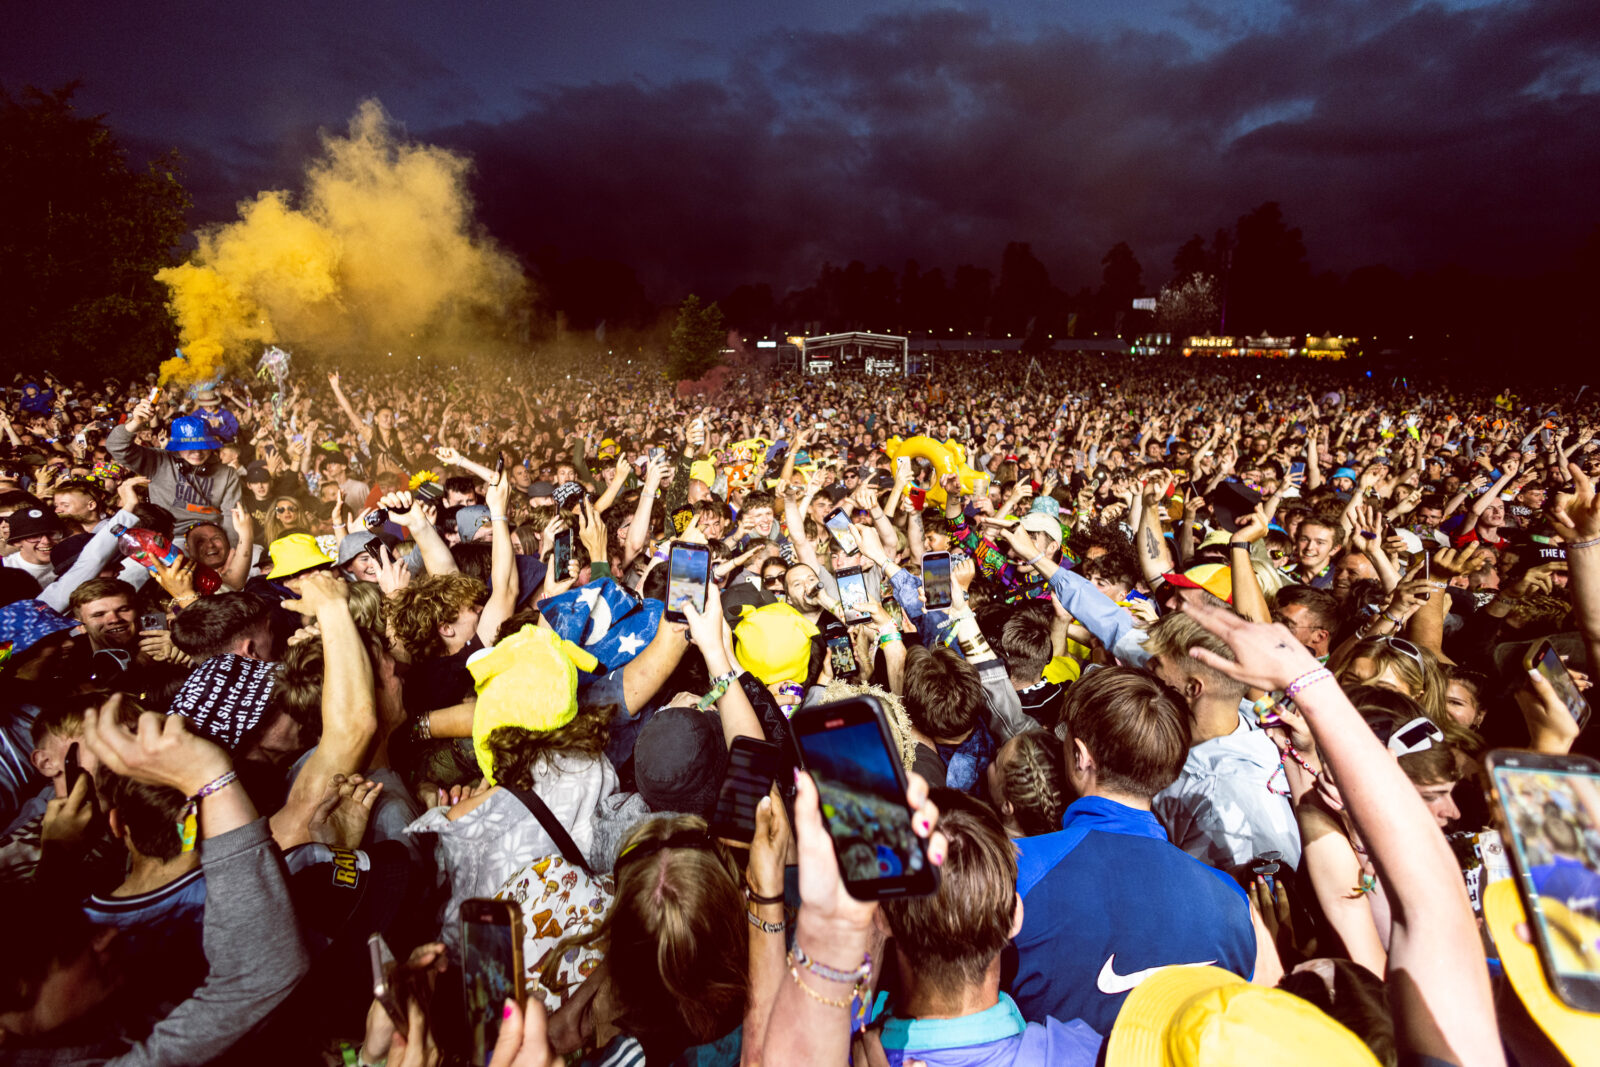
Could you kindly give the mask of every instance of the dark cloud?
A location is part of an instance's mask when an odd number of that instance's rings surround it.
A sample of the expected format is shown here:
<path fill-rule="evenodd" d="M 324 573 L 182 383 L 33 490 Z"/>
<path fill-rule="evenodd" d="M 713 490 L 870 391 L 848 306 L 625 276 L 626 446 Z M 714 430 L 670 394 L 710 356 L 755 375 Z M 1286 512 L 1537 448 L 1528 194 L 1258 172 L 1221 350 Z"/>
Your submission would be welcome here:
<path fill-rule="evenodd" d="M 1265 199 L 1280 200 L 1290 222 L 1303 228 L 1314 267 L 1343 269 L 1382 260 L 1406 270 L 1455 260 L 1488 270 L 1532 268 L 1595 221 L 1590 186 L 1600 164 L 1600 22 L 1587 2 L 1555 1 L 1453 10 L 1430 4 L 1397 12 L 1391 4 L 1304 4 L 1223 47 L 1203 51 L 1181 35 L 1130 31 L 1092 37 L 1050 28 L 1020 36 L 979 12 L 950 10 L 872 17 L 849 32 L 777 34 L 761 39 L 728 81 L 608 84 L 546 90 L 517 119 L 431 131 L 476 156 L 485 215 L 494 230 L 518 248 L 549 244 L 632 261 L 653 287 L 720 289 L 745 280 L 806 281 L 823 261 L 993 263 L 1006 240 L 1030 240 L 1060 283 L 1093 283 L 1105 248 L 1126 238 L 1144 259 L 1148 281 L 1164 278 L 1173 250 L 1192 232 L 1209 233 Z"/>

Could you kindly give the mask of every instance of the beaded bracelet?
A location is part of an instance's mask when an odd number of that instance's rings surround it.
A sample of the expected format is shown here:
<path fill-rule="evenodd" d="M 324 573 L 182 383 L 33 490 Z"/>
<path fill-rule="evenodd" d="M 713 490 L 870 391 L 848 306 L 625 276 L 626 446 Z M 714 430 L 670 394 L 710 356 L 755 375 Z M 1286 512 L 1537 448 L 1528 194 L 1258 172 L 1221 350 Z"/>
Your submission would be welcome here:
<path fill-rule="evenodd" d="M 1289 683 L 1283 690 L 1285 697 L 1292 700 L 1302 691 L 1311 686 L 1333 677 L 1332 673 L 1325 667 L 1318 667 L 1298 677 Z"/>
<path fill-rule="evenodd" d="M 189 852 L 194 849 L 197 836 L 197 821 L 199 802 L 209 796 L 223 789 L 236 780 L 237 772 L 230 770 L 204 786 L 186 801 L 177 825 L 181 842 L 181 852 Z"/>
<path fill-rule="evenodd" d="M 784 922 L 769 922 L 761 919 L 753 912 L 747 911 L 747 918 L 751 925 L 765 933 L 783 933 L 787 928 Z"/>
<path fill-rule="evenodd" d="M 798 942 L 790 949 L 789 960 L 792 965 L 796 964 L 819 977 L 841 984 L 853 984 L 859 981 L 870 981 L 872 962 L 870 953 L 865 954 L 862 963 L 854 970 L 839 970 L 820 963 L 808 957 Z"/>
<path fill-rule="evenodd" d="M 1316 777 L 1317 773 L 1309 764 L 1292 742 L 1287 742 L 1285 745 L 1284 754 L 1290 757 L 1304 770 L 1314 778 Z"/>

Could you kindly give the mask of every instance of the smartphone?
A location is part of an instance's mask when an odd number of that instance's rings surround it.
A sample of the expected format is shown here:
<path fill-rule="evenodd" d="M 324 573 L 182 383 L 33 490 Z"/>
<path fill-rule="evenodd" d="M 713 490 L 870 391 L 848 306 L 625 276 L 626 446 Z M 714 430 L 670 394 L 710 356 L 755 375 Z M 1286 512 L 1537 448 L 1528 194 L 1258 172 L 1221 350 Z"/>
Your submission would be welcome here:
<path fill-rule="evenodd" d="M 1535 643 L 1524 658 L 1524 667 L 1529 670 L 1536 670 L 1550 684 L 1577 724 L 1580 731 L 1587 726 L 1592 708 L 1577 686 L 1562 660 L 1547 638 Z"/>
<path fill-rule="evenodd" d="M 379 508 L 368 513 L 364 520 L 365 527 L 369 532 L 376 533 L 389 521 L 389 515 L 387 509 Z"/>
<path fill-rule="evenodd" d="M 381 933 L 374 933 L 368 937 L 369 955 L 374 999 L 380 1004 L 399 1032 L 406 1033 L 409 1024 L 406 1011 L 402 1007 L 393 987 L 396 966 L 394 957 Z"/>
<path fill-rule="evenodd" d="M 782 750 L 776 743 L 740 736 L 735 738 L 729 749 L 728 763 L 718 796 L 709 832 L 713 837 L 748 843 L 753 840 L 756 828 L 755 818 L 756 808 L 762 798 L 768 796 L 781 768 Z"/>
<path fill-rule="evenodd" d="M 81 768 L 79 742 L 74 742 L 70 744 L 63 760 L 63 771 L 65 788 L 67 795 L 71 794 L 79 777 L 83 773 Z"/>
<path fill-rule="evenodd" d="M 903 455 L 896 458 L 896 468 L 898 476 L 903 479 L 910 479 L 912 472 L 911 456 Z"/>
<path fill-rule="evenodd" d="M 665 459 L 665 450 L 657 445 L 649 449 L 648 456 L 648 460 L 653 463 Z"/>
<path fill-rule="evenodd" d="M 159 385 L 152 388 L 147 401 L 152 404 L 159 398 L 161 390 Z"/>
<path fill-rule="evenodd" d="M 834 677 L 840 680 L 855 680 L 859 670 L 859 665 L 855 655 L 851 639 L 848 633 L 841 633 L 828 637 L 827 644 Z"/>
<path fill-rule="evenodd" d="M 854 533 L 849 517 L 841 507 L 837 507 L 825 516 L 824 523 L 841 551 L 847 555 L 857 555 L 860 550 L 860 545 Z"/>
<path fill-rule="evenodd" d="M 976 479 L 974 487 L 974 496 L 981 497 L 985 497 L 989 496 L 990 478 L 986 475 Z"/>
<path fill-rule="evenodd" d="M 141 632 L 153 630 L 168 630 L 168 622 L 166 614 L 160 611 L 149 611 L 141 614 L 139 626 Z"/>
<path fill-rule="evenodd" d="M 951 584 L 951 561 L 949 552 L 930 552 L 924 554 L 922 565 L 923 572 L 922 576 L 925 604 L 928 609 L 942 609 L 951 607 L 953 603 Z"/>
<path fill-rule="evenodd" d="M 520 912 L 514 902 L 475 898 L 464 901 L 460 908 L 463 986 L 467 1021 L 472 1035 L 473 1063 L 481 1067 L 487 1067 L 492 1057 L 503 1019 L 505 1001 L 514 1000 L 520 1007 L 525 1003 L 522 950 L 523 934 Z"/>
<path fill-rule="evenodd" d="M 573 553 L 573 531 L 569 528 L 554 534 L 552 564 L 552 569 L 558 580 L 564 580 L 568 575 Z"/>
<path fill-rule="evenodd" d="M 1298 477 L 1304 475 L 1306 468 L 1306 463 L 1298 461 L 1291 463 L 1290 474 Z"/>
<path fill-rule="evenodd" d="M 1593 844 L 1600 835 L 1600 763 L 1587 757 L 1546 755 L 1517 750 L 1492 750 L 1485 759 L 1493 798 L 1505 837 L 1509 837 L 1511 868 L 1549 987 L 1564 1003 L 1579 1011 L 1600 1013 L 1600 870 Z"/>
<path fill-rule="evenodd" d="M 495 467 L 496 485 L 504 474 L 505 464 L 505 457 L 504 453 L 500 453 L 497 459 Z"/>
<path fill-rule="evenodd" d="M 870 600 L 863 571 L 858 566 L 840 570 L 835 576 L 840 601 L 844 614 L 841 620 L 847 623 L 856 623 L 871 617 L 865 606 Z"/>
<path fill-rule="evenodd" d="M 927 859 L 924 843 L 912 831 L 911 812 L 905 802 L 906 776 L 880 703 L 872 696 L 864 696 L 799 710 L 790 721 L 802 766 L 812 775 L 847 892 L 858 901 L 931 894 L 938 888 L 937 871 Z"/>
<path fill-rule="evenodd" d="M 673 621 L 683 621 L 687 618 L 682 608 L 686 604 L 693 604 L 697 611 L 705 610 L 710 571 L 710 551 L 707 546 L 683 541 L 673 541 L 670 546 L 668 559 L 669 577 L 666 618 Z"/>

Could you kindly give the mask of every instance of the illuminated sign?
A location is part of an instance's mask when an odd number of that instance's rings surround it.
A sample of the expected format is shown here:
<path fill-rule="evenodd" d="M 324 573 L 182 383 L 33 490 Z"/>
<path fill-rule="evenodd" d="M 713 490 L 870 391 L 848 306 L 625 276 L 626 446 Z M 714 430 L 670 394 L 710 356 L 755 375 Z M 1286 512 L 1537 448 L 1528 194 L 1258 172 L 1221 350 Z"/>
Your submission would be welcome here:
<path fill-rule="evenodd" d="M 1187 341 L 1187 347 L 1201 349 L 1230 349 L 1236 347 L 1236 338 L 1229 336 L 1190 336 Z"/>

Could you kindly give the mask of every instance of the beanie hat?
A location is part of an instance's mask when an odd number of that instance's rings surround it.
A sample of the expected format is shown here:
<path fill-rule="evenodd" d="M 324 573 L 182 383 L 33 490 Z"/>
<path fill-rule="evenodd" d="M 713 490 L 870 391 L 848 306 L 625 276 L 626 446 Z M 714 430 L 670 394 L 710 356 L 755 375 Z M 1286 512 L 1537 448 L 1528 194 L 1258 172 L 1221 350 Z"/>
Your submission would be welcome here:
<path fill-rule="evenodd" d="M 477 695 L 472 732 L 474 750 L 486 781 L 494 786 L 493 753 L 488 744 L 488 736 L 497 728 L 511 726 L 538 731 L 557 730 L 577 717 L 578 671 L 592 671 L 598 663 L 594 657 L 569 641 L 562 640 L 548 629 L 529 624 L 495 645 L 472 654 L 466 666 L 473 678 Z"/>
<path fill-rule="evenodd" d="M 229 653 L 209 658 L 189 675 L 168 708 L 167 715 L 179 714 L 186 718 L 194 732 L 207 736 L 230 749 L 236 747 L 244 734 L 258 723 L 268 707 L 277 679 L 278 664 Z"/>
<path fill-rule="evenodd" d="M 776 603 L 747 611 L 734 630 L 737 657 L 741 666 L 752 673 L 765 685 L 781 681 L 806 681 L 809 671 L 812 639 L 820 631 L 788 603 Z"/>

